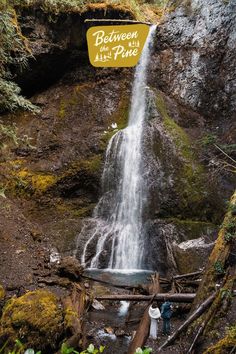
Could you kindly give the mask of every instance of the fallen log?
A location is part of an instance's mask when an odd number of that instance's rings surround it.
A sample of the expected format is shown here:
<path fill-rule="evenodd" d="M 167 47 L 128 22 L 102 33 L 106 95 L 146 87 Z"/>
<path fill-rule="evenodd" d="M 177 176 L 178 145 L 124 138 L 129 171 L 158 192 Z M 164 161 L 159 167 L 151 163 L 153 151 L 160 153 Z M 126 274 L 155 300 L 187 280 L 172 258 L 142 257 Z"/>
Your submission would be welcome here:
<path fill-rule="evenodd" d="M 154 297 L 151 295 L 143 295 L 123 294 L 116 294 L 118 295 L 110 294 L 112 295 L 109 294 L 105 295 L 99 295 L 95 297 L 96 300 L 101 301 L 105 300 L 116 301 L 149 301 Z M 195 297 L 195 293 L 180 293 L 176 294 L 164 293 L 160 293 L 162 294 L 157 294 L 155 295 L 153 300 L 160 301 L 164 301 L 164 300 L 167 296 L 169 300 L 173 302 L 182 302 L 186 303 L 193 302 L 193 301 Z"/>
<path fill-rule="evenodd" d="M 158 350 L 160 351 L 161 350 L 168 346 L 175 341 L 175 340 L 180 334 L 182 332 L 188 327 L 190 323 L 191 323 L 199 317 L 200 317 L 203 312 L 210 306 L 214 299 L 217 293 L 215 292 L 202 303 L 183 324 L 169 337 L 169 339 L 164 342 Z"/>
<path fill-rule="evenodd" d="M 150 318 L 148 313 L 149 307 L 149 303 L 145 310 L 144 314 L 139 324 L 139 326 L 136 332 L 133 340 L 130 345 L 128 349 L 128 354 L 133 354 L 135 353 L 137 348 L 140 347 L 142 347 L 145 343 L 148 337 L 149 333 L 150 322 Z"/>
<path fill-rule="evenodd" d="M 173 276 L 172 278 L 176 280 L 179 279 L 191 277 L 194 277 L 202 274 L 204 272 L 202 271 L 198 271 L 190 273 L 189 273 L 178 275 Z"/>
<path fill-rule="evenodd" d="M 78 284 L 74 283 L 71 294 L 64 299 L 63 304 L 65 311 L 65 328 L 71 335 L 66 342 L 68 347 L 79 348 L 79 343 L 83 335 L 83 316 L 86 310 L 89 301 L 88 297 L 84 288 Z"/>

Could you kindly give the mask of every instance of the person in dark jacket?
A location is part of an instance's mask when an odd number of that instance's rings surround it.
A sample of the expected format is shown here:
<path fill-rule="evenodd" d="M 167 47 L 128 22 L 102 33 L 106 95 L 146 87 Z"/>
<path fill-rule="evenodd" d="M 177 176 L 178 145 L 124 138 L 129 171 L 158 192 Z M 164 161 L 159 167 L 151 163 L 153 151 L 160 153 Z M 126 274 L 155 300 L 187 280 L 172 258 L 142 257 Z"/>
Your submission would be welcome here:
<path fill-rule="evenodd" d="M 170 301 L 166 298 L 164 303 L 162 304 L 161 309 L 161 316 L 163 320 L 163 334 L 165 335 L 169 335 L 170 333 L 170 321 L 172 314 L 172 309 L 173 307 Z"/>

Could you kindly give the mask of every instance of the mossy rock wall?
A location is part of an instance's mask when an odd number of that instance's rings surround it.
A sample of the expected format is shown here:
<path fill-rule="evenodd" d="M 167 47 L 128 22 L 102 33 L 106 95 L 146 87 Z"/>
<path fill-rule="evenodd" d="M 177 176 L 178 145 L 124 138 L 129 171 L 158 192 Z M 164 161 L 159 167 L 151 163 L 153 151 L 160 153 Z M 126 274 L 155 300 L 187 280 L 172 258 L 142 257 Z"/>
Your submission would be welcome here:
<path fill-rule="evenodd" d="M 155 203 L 148 209 L 154 211 L 158 216 L 165 217 L 174 217 L 184 220 L 189 219 L 199 221 L 213 222 L 218 222 L 220 216 L 222 215 L 224 208 L 214 188 L 214 180 L 209 187 L 207 172 L 204 167 L 200 162 L 194 145 L 188 133 L 176 121 L 176 117 L 179 113 L 177 107 L 169 109 L 170 104 L 163 94 L 154 90 L 150 94 L 149 101 L 149 123 L 146 128 L 147 129 L 146 138 L 146 155 L 148 160 L 147 164 L 152 166 L 152 171 L 148 177 L 151 200 Z M 172 113 L 175 119 L 171 117 Z M 217 199 L 217 208 L 215 205 Z"/>

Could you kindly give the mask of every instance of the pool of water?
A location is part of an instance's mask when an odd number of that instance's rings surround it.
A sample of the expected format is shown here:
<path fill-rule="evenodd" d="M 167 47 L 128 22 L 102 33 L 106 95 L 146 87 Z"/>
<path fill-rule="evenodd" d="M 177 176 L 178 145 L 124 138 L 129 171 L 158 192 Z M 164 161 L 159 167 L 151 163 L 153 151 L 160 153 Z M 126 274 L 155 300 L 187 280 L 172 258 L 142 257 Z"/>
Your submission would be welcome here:
<path fill-rule="evenodd" d="M 153 273 L 154 275 L 154 271 L 148 270 L 131 269 L 127 270 L 113 269 L 104 269 L 88 268 L 84 270 L 84 275 L 95 280 L 102 281 L 106 283 L 110 283 L 111 285 L 124 286 L 137 286 L 140 284 L 146 284 L 150 282 L 150 278 Z"/>

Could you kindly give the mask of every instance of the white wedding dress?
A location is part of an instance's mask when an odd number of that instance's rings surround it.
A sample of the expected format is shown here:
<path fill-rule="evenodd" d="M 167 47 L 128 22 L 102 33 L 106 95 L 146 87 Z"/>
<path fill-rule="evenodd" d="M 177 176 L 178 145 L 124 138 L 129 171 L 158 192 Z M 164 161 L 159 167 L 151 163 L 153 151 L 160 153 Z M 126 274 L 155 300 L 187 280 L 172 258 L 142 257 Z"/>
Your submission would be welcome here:
<path fill-rule="evenodd" d="M 158 307 L 156 308 L 152 308 L 154 307 L 150 306 L 149 311 L 150 312 L 148 312 L 151 319 L 150 332 L 149 334 L 150 338 L 155 339 L 157 339 L 158 325 L 158 320 L 161 316 L 161 315 L 160 311 Z"/>

